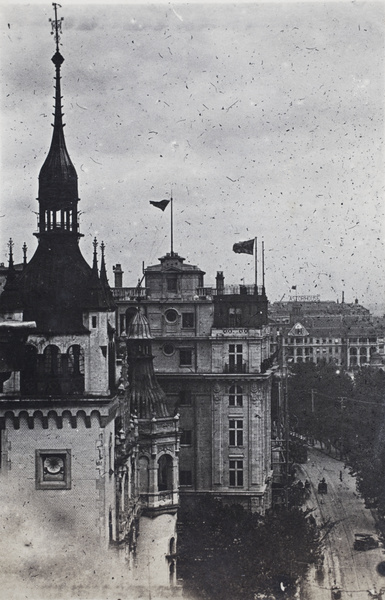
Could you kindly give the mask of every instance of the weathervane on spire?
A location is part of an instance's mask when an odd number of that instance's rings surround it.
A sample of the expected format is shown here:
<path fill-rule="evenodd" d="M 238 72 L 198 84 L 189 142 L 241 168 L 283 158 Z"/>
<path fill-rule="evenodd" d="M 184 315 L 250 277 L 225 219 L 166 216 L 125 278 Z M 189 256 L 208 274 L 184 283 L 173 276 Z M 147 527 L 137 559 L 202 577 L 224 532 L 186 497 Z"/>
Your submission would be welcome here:
<path fill-rule="evenodd" d="M 53 3 L 54 10 L 55 14 L 55 20 L 49 19 L 52 28 L 51 35 L 55 35 L 56 51 L 59 52 L 59 49 L 60 35 L 62 31 L 62 22 L 64 19 L 62 16 L 58 21 L 57 12 L 57 7 L 61 7 L 61 5 L 57 3 Z"/>
<path fill-rule="evenodd" d="M 13 249 L 14 243 L 12 239 L 13 238 L 10 238 L 8 243 L 9 251 L 9 256 L 11 260 L 13 257 Z"/>

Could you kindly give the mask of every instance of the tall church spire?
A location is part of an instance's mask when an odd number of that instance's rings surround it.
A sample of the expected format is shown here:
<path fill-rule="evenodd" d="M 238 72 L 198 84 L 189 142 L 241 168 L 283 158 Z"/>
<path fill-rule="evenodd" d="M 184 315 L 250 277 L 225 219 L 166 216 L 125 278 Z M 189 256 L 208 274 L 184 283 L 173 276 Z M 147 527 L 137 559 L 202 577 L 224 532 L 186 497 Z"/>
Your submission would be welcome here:
<path fill-rule="evenodd" d="M 53 132 L 50 149 L 39 174 L 39 219 L 38 246 L 32 258 L 11 282 L 7 283 L 0 297 L 0 314 L 8 314 L 22 307 L 24 320 L 34 320 L 37 324 L 37 331 L 47 334 L 66 334 L 81 333 L 87 330 L 83 314 L 88 310 L 108 312 L 114 310 L 115 306 L 108 284 L 103 285 L 100 280 L 96 260 L 92 269 L 86 262 L 80 250 L 77 218 L 78 214 L 78 191 L 77 174 L 67 151 L 64 137 L 61 104 L 61 80 L 60 69 L 64 60 L 59 50 L 62 19 L 58 19 L 57 10 L 60 5 L 54 3 L 55 18 L 51 22 L 56 49 L 52 60 L 55 66 L 55 98 Z"/>
<path fill-rule="evenodd" d="M 77 209 L 78 193 L 77 174 L 67 150 L 63 131 L 64 127 L 61 100 L 61 69 L 64 59 L 59 50 L 60 35 L 63 18 L 58 19 L 57 10 L 58 4 L 54 3 L 55 18 L 50 20 L 52 27 L 52 33 L 55 39 L 56 51 L 52 59 L 55 66 L 55 95 L 53 132 L 51 144 L 48 154 L 39 174 L 39 235 L 54 232 L 64 232 L 78 235 Z"/>

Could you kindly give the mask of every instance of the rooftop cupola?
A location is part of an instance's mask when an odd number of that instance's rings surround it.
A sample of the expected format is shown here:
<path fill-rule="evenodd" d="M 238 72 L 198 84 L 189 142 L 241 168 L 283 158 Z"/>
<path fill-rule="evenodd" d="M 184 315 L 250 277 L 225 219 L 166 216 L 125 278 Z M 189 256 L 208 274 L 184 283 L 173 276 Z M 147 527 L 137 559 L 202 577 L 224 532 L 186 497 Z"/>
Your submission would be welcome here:
<path fill-rule="evenodd" d="M 48 154 L 39 174 L 39 192 L 38 196 L 39 206 L 39 235 L 51 232 L 62 232 L 78 234 L 77 210 L 78 196 L 78 180 L 76 171 L 67 150 L 63 131 L 64 127 L 61 100 L 61 79 L 60 70 L 64 59 L 59 50 L 59 46 L 62 18 L 58 20 L 57 13 L 58 4 L 54 3 L 55 19 L 51 20 L 52 32 L 55 38 L 56 50 L 52 60 L 55 66 L 55 96 L 53 132 L 51 144 Z"/>

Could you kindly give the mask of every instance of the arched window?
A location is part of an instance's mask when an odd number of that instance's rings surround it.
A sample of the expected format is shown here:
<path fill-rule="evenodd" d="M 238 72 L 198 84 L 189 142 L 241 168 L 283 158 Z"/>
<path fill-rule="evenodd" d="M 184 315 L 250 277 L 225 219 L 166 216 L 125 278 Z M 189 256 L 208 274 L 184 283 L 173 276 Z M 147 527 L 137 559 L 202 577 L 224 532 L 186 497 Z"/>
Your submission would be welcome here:
<path fill-rule="evenodd" d="M 172 457 L 169 455 L 162 455 L 158 461 L 158 490 L 161 491 L 172 490 Z"/>
<path fill-rule="evenodd" d="M 59 348 L 54 345 L 48 345 L 43 352 L 42 373 L 42 392 L 51 395 L 51 394 L 56 395 L 61 394 L 62 390 L 60 377 L 62 372 L 61 365 L 61 354 Z"/>
<path fill-rule="evenodd" d="M 176 546 L 175 539 L 173 536 L 170 540 L 169 545 L 169 554 L 172 555 L 176 553 Z"/>
<path fill-rule="evenodd" d="M 49 376 L 56 377 L 60 374 L 61 370 L 60 360 L 61 356 L 60 355 L 60 351 L 58 347 L 54 345 L 50 345 L 45 348 L 43 355 L 44 355 L 44 373 Z"/>
<path fill-rule="evenodd" d="M 67 393 L 82 393 L 84 390 L 84 352 L 80 345 L 74 344 L 68 348 L 67 355 L 67 363 L 68 365 L 66 377 L 68 378 L 68 384 L 66 387 Z"/>
<path fill-rule="evenodd" d="M 229 405 L 232 406 L 243 406 L 243 390 L 241 385 L 237 384 L 232 384 L 229 389 Z"/>
<path fill-rule="evenodd" d="M 68 356 L 68 370 L 69 374 L 75 375 L 79 375 L 84 373 L 84 354 L 82 349 L 80 345 L 77 344 L 70 346 L 67 352 Z"/>

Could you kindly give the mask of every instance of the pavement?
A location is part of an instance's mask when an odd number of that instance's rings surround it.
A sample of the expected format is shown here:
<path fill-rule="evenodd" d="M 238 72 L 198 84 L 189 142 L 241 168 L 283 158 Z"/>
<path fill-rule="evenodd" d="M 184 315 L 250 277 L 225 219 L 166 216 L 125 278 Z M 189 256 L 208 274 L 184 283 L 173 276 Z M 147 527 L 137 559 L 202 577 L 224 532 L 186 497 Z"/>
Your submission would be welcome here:
<path fill-rule="evenodd" d="M 385 559 L 385 550 L 381 547 L 365 551 L 358 551 L 353 548 L 355 533 L 370 533 L 377 539 L 375 520 L 370 509 L 366 509 L 363 500 L 357 493 L 355 480 L 344 467 L 344 463 L 316 449 L 309 449 L 307 464 L 298 465 L 297 475 L 302 481 L 309 480 L 311 484 L 311 493 L 306 502 L 307 508 L 314 508 L 313 514 L 317 522 L 321 527 L 324 561 L 322 567 L 311 569 L 306 580 L 302 584 L 299 593 L 300 600 L 333 600 L 333 586 L 341 591 L 340 600 L 350 598 L 354 600 L 385 599 L 385 576 L 381 576 L 376 567 Z M 318 483 L 324 477 L 328 487 L 328 494 L 318 494 Z"/>

